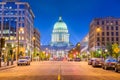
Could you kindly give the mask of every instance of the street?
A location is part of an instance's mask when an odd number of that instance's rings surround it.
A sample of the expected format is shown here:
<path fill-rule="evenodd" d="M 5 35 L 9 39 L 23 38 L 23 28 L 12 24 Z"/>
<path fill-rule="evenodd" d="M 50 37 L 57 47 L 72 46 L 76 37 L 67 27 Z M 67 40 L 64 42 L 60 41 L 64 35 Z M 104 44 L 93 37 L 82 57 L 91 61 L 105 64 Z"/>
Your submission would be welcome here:
<path fill-rule="evenodd" d="M 0 71 L 0 80 L 58 80 L 58 75 L 62 75 L 60 76 L 61 80 L 120 80 L 120 73 L 117 73 L 112 70 L 106 70 L 108 71 L 101 69 L 103 68 L 94 68 L 91 66 L 86 63 L 88 62 L 72 62 L 62 61 L 64 62 L 56 61 L 42 61 L 44 62 L 40 61 L 42 62 L 32 62 L 30 66 L 17 66 L 14 68 L 3 70 Z"/>

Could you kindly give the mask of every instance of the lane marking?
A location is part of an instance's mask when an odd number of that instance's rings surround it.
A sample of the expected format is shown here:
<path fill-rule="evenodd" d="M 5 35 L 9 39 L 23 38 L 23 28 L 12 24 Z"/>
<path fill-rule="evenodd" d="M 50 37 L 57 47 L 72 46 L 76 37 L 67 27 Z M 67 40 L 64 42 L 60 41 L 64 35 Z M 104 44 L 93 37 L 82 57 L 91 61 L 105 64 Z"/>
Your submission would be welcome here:
<path fill-rule="evenodd" d="M 61 80 L 61 64 L 59 64 L 59 71 L 58 76 L 58 80 Z"/>
<path fill-rule="evenodd" d="M 61 77 L 59 73 L 58 78 L 58 80 L 61 80 Z"/>

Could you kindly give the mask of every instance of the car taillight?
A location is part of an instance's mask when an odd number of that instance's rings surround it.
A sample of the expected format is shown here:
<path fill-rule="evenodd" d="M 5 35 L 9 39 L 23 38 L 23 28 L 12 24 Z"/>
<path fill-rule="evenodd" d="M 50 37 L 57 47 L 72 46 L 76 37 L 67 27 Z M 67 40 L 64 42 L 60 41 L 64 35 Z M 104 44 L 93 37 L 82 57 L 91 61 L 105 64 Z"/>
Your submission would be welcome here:
<path fill-rule="evenodd" d="M 112 62 L 108 62 L 109 66 L 111 63 Z"/>
<path fill-rule="evenodd" d="M 116 63 L 114 62 L 108 62 L 109 65 L 114 65 Z"/>

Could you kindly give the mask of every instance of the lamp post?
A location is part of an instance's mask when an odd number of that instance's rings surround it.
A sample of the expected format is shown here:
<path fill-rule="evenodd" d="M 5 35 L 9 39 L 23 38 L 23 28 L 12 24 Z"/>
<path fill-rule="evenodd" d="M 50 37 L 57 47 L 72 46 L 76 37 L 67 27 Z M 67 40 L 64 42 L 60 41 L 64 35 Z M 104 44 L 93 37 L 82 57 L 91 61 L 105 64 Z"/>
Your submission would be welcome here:
<path fill-rule="evenodd" d="M 106 48 L 105 50 L 105 54 L 107 54 L 108 50 Z"/>
<path fill-rule="evenodd" d="M 19 50 L 19 45 L 20 41 L 19 43 L 20 32 L 24 31 L 23 30 L 23 28 L 21 27 L 19 28 L 18 29 L 18 52 L 16 54 L 16 62 L 18 60 Z"/>
<path fill-rule="evenodd" d="M 101 49 L 102 51 L 102 36 L 101 38 L 102 34 L 101 36 L 102 29 L 99 27 L 97 27 L 96 30 L 96 36 L 95 47 L 95 51 L 96 51 L 97 39 L 97 33 L 100 33 L 100 38 L 99 36 L 100 39 L 100 43 Z M 103 59 L 103 52 L 101 54 Z"/>
<path fill-rule="evenodd" d="M 32 39 L 34 43 L 34 55 L 35 53 L 35 42 L 36 38 L 34 36 Z"/>
<path fill-rule="evenodd" d="M 11 58 L 11 65 L 13 65 L 13 51 L 14 45 L 13 43 L 10 50 Z"/>
<path fill-rule="evenodd" d="M 99 27 L 97 27 L 96 30 L 96 34 L 95 39 L 96 37 L 95 46 L 95 51 L 96 51 L 97 39 L 97 33 L 100 33 L 101 32 L 101 28 Z M 101 41 L 101 40 L 100 39 L 100 41 Z"/>

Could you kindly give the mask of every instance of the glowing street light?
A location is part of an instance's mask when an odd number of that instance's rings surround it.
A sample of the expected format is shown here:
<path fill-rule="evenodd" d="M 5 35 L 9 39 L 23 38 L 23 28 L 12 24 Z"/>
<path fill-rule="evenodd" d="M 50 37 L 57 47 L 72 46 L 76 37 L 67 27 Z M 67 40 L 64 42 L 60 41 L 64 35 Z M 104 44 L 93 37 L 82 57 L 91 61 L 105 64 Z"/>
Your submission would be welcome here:
<path fill-rule="evenodd" d="M 19 49 L 19 38 L 20 32 L 23 32 L 24 30 L 21 26 L 18 30 L 18 52 L 16 54 L 16 61 L 18 59 Z"/>
<path fill-rule="evenodd" d="M 102 31 L 100 27 L 99 26 L 96 30 L 96 32 L 101 32 Z"/>
<path fill-rule="evenodd" d="M 105 50 L 106 54 L 108 51 L 106 48 Z"/>
<path fill-rule="evenodd" d="M 33 37 L 32 40 L 35 41 L 36 39 L 37 38 Z"/>
<path fill-rule="evenodd" d="M 78 43 L 78 46 L 80 46 L 80 43 Z"/>
<path fill-rule="evenodd" d="M 74 59 L 76 57 L 75 53 L 74 55 Z"/>

